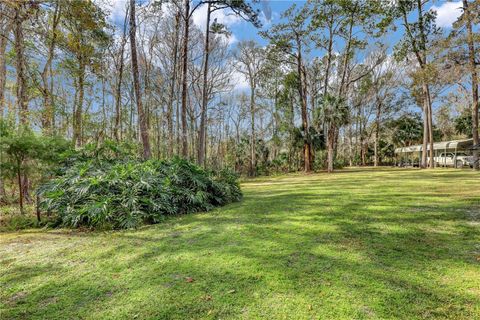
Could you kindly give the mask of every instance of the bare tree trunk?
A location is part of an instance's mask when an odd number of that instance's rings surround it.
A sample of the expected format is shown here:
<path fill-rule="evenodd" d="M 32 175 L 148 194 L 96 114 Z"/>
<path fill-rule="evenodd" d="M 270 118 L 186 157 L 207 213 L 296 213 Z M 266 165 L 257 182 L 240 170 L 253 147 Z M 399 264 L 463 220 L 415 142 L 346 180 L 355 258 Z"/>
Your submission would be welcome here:
<path fill-rule="evenodd" d="M 329 36 L 327 52 L 327 67 L 326 65 L 323 93 L 323 98 L 327 97 L 328 89 L 328 85 L 330 77 L 330 71 L 332 62 L 333 46 L 333 37 L 334 39 L 333 30 L 333 22 L 334 21 L 330 20 L 329 31 Z M 333 166 L 333 154 L 334 152 L 333 147 L 333 143 L 332 139 L 333 135 L 330 132 L 332 126 L 328 126 L 324 124 L 324 134 L 327 138 L 327 171 L 332 173 L 334 169 Z"/>
<path fill-rule="evenodd" d="M 190 9 L 190 0 L 184 0 L 184 24 L 183 54 L 182 83 L 182 103 L 181 107 L 182 129 L 182 156 L 186 158 L 188 157 L 188 151 L 187 128 L 187 103 L 188 87 L 187 83 L 188 67 L 188 45 L 189 41 Z"/>
<path fill-rule="evenodd" d="M 424 104 L 424 132 L 422 150 L 423 150 L 422 154 L 421 167 L 424 168 L 434 168 L 434 162 L 433 153 L 434 155 L 433 146 L 433 140 L 432 117 L 432 112 L 430 94 L 429 85 L 424 81 L 422 85 Z"/>
<path fill-rule="evenodd" d="M 210 26 L 211 8 L 211 4 L 209 1 L 207 8 L 207 16 L 205 36 L 205 51 L 204 60 L 203 81 L 202 102 L 200 120 L 200 126 L 198 136 L 198 146 L 197 163 L 200 165 L 205 166 L 206 150 L 206 122 L 208 99 L 208 75 L 209 53 Z"/>
<path fill-rule="evenodd" d="M 463 0 L 463 9 L 465 14 L 467 18 L 466 24 L 467 34 L 467 41 L 469 49 L 469 64 L 472 81 L 472 130 L 473 144 L 477 146 L 479 143 L 479 134 L 478 130 L 479 126 L 479 101 L 478 80 L 478 76 L 476 68 L 476 52 L 472 27 L 472 15 L 469 8 L 469 4 L 467 0 Z M 475 171 L 479 169 L 479 153 L 477 148 L 473 152 L 474 167 Z"/>
<path fill-rule="evenodd" d="M 428 135 L 429 130 L 428 125 L 428 108 L 426 100 L 426 96 L 425 87 L 424 85 L 423 93 L 424 97 L 423 108 L 423 135 L 422 152 L 421 165 L 420 163 L 421 168 L 426 168 L 427 166 L 427 149 L 428 141 L 429 133 Z"/>
<path fill-rule="evenodd" d="M 73 125 L 73 139 L 75 146 L 80 147 L 82 144 L 82 116 L 83 110 L 84 94 L 85 68 L 85 64 L 81 56 L 79 59 L 79 70 L 77 82 L 78 88 L 78 95 L 77 102 L 74 114 Z"/>
<path fill-rule="evenodd" d="M 424 135 L 423 144 L 422 163 L 422 167 L 427 167 L 427 144 L 429 143 L 430 150 L 429 159 L 429 167 L 433 169 L 433 161 L 434 163 L 433 154 L 433 136 L 432 113 L 432 109 L 430 91 L 429 86 L 426 79 L 424 77 L 422 86 L 423 91 L 424 105 L 424 114 L 425 118 L 424 123 Z M 423 8 L 423 4 L 421 0 L 417 0 L 418 19 L 418 27 L 420 31 L 420 47 L 416 49 L 421 52 L 416 52 L 417 58 L 422 69 L 425 69 L 425 65 L 427 64 L 427 51 L 426 47 L 427 43 L 426 35 L 424 27 Z"/>
<path fill-rule="evenodd" d="M 295 138 L 293 130 L 290 130 L 289 139 L 289 159 L 288 157 L 289 170 L 294 169 L 292 170 L 297 170 L 301 167 L 299 167 L 299 163 L 295 160 L 295 155 L 294 142 Z M 289 106 L 290 104 L 289 124 L 290 128 L 295 128 L 295 121 L 294 116 L 295 118 L 295 110 L 294 106 L 295 106 L 294 98 L 293 94 L 290 94 L 290 101 Z M 293 162 L 294 163 L 294 167 L 292 167 Z"/>
<path fill-rule="evenodd" d="M 131 55 L 132 71 L 136 104 L 137 104 L 138 120 L 138 124 L 140 132 L 141 139 L 143 146 L 143 155 L 144 159 L 149 159 L 151 156 L 150 141 L 149 143 L 148 129 L 144 111 L 143 109 L 142 100 L 140 89 L 139 76 L 137 55 L 136 40 L 135 0 L 130 0 L 130 35 Z"/>
<path fill-rule="evenodd" d="M 352 43 L 353 29 L 355 22 L 354 18 L 357 10 L 358 4 L 359 3 L 355 2 L 355 6 L 351 13 L 351 15 L 349 25 L 349 29 L 346 48 L 345 50 L 344 57 L 342 72 L 341 82 L 339 88 L 339 96 L 342 97 L 344 92 L 348 66 L 350 58 L 349 56 L 351 48 Z"/>
<path fill-rule="evenodd" d="M 167 109 L 167 115 L 168 137 L 168 149 L 167 153 L 170 158 L 173 154 L 174 139 L 173 116 L 173 103 L 175 95 L 175 89 L 177 70 L 178 45 L 179 40 L 180 16 L 180 12 L 177 12 L 175 19 L 175 35 L 173 53 L 173 57 L 172 74 L 170 88 L 169 99 Z"/>
<path fill-rule="evenodd" d="M 306 96 L 304 79 L 305 81 L 303 66 L 301 50 L 302 50 L 301 44 L 299 39 L 297 39 L 298 50 L 297 59 L 297 70 L 299 77 L 299 87 L 298 87 L 300 99 L 302 120 L 302 124 L 304 133 L 304 145 L 303 149 L 304 153 L 304 171 L 308 173 L 312 171 L 311 163 L 311 159 L 312 153 L 311 149 L 309 133 L 308 116 Z"/>
<path fill-rule="evenodd" d="M 19 114 L 19 117 L 21 124 L 26 125 L 28 124 L 28 115 L 27 92 L 27 87 L 25 66 L 24 45 L 23 26 L 24 16 L 22 13 L 22 5 L 18 5 L 15 9 L 14 20 L 14 32 L 15 40 L 14 45 L 16 56 L 16 74 L 17 72 L 16 86 L 17 106 Z"/>
<path fill-rule="evenodd" d="M 334 170 L 334 142 L 335 138 L 334 135 L 335 131 L 335 127 L 334 126 L 330 126 L 328 131 L 327 144 L 327 171 L 331 174 Z"/>
<path fill-rule="evenodd" d="M 182 154 L 181 153 L 181 149 L 180 124 L 180 105 L 177 96 L 176 109 L 176 121 L 175 125 L 176 141 L 176 155 Z"/>
<path fill-rule="evenodd" d="M 19 190 L 19 205 L 21 214 L 25 213 L 24 212 L 24 206 L 23 191 L 22 193 L 23 188 L 22 181 L 22 177 L 20 169 L 18 169 L 17 172 L 17 178 Z M 18 167 L 20 167 L 20 164 L 18 164 Z"/>
<path fill-rule="evenodd" d="M 365 136 L 363 135 L 361 135 L 360 142 L 360 158 L 362 167 L 364 167 L 366 166 L 365 141 Z"/>
<path fill-rule="evenodd" d="M 41 218 L 40 203 L 40 197 L 37 193 L 36 198 L 35 204 L 36 210 L 36 214 L 38 224 L 39 223 L 41 222 Z"/>
<path fill-rule="evenodd" d="M 5 104 L 6 73 L 6 50 L 8 39 L 12 24 L 8 21 L 6 16 L 0 16 L 1 26 L 0 32 L 2 32 L 2 36 L 0 36 L 0 120 L 3 119 Z M 6 192 L 3 179 L 0 175 L 0 205 L 6 201 Z M 8 8 L 5 4 L 0 3 L 0 8 L 6 15 Z M 2 156 L 0 153 L 0 158 Z"/>
<path fill-rule="evenodd" d="M 379 164 L 379 154 L 378 150 L 379 142 L 380 122 L 381 112 L 382 108 L 382 104 L 377 102 L 377 106 L 375 122 L 375 132 L 374 151 L 374 165 L 376 168 Z"/>
<path fill-rule="evenodd" d="M 349 149 L 349 166 L 352 167 L 353 165 L 353 123 L 351 123 L 350 122 L 348 131 Z"/>
<path fill-rule="evenodd" d="M 330 75 L 330 71 L 332 59 L 333 47 L 333 29 L 332 31 L 333 26 L 331 25 L 330 24 L 329 31 L 329 39 L 327 53 L 327 67 L 326 65 L 323 93 L 324 97 L 327 95 L 328 91 L 328 84 Z"/>
<path fill-rule="evenodd" d="M 6 77 L 6 51 L 8 40 L 8 38 L 12 25 L 9 21 L 7 21 L 8 17 L 0 17 L 2 25 L 2 27 L 0 30 L 2 32 L 2 36 L 0 36 L 0 120 L 3 116 L 5 105 L 5 99 Z M 5 4 L 0 4 L 0 8 L 6 13 L 7 8 Z"/>
<path fill-rule="evenodd" d="M 250 176 L 255 176 L 256 174 L 256 143 L 255 120 L 255 90 L 256 84 L 252 84 L 257 80 L 255 79 L 251 79 L 251 83 L 250 104 L 251 126 L 251 133 L 250 156 Z"/>
<path fill-rule="evenodd" d="M 102 108 L 102 125 L 99 131 L 98 137 L 99 141 L 103 142 L 104 141 L 106 136 L 107 136 L 107 111 L 105 98 L 106 96 L 106 90 L 105 77 L 101 77 L 102 97 L 101 110 Z"/>
<path fill-rule="evenodd" d="M 360 164 L 361 166 L 365 166 L 365 148 L 364 150 L 365 142 L 365 127 L 361 118 L 359 116 L 359 126 L 360 140 L 359 138 L 360 144 Z M 359 114 L 361 113 L 359 109 Z"/>
<path fill-rule="evenodd" d="M 422 153 L 420 166 L 423 168 L 427 168 L 427 146 L 430 145 L 430 155 L 429 157 L 430 167 L 433 167 L 433 137 L 432 114 L 432 106 L 429 87 L 425 74 L 422 83 L 423 107 L 424 119 Z M 416 1 L 418 20 L 418 29 L 420 33 L 420 37 L 414 37 L 408 23 L 408 13 L 403 10 L 403 21 L 408 35 L 413 44 L 413 52 L 421 69 L 425 72 L 425 67 L 427 63 L 427 48 L 426 50 L 427 40 L 424 24 L 423 7 L 424 3 L 420 0 Z"/>
<path fill-rule="evenodd" d="M 1 176 L 0 179 L 0 205 L 5 204 L 6 202 L 6 191 L 3 178 Z"/>
<path fill-rule="evenodd" d="M 431 100 L 430 89 L 428 84 L 426 84 L 426 89 L 427 109 L 428 113 L 427 114 L 428 129 L 429 141 L 429 168 L 432 169 L 434 168 L 434 155 L 433 144 L 434 146 L 433 131 L 432 105 Z"/>
<path fill-rule="evenodd" d="M 44 103 L 44 112 L 42 122 L 42 129 L 48 134 L 52 134 L 53 132 L 54 105 L 52 87 L 53 79 L 52 68 L 52 64 L 55 52 L 56 41 L 57 35 L 57 27 L 60 20 L 60 5 L 57 1 L 54 11 L 53 15 L 52 24 L 51 37 L 48 50 L 47 60 L 42 71 L 41 76 L 43 84 L 42 92 Z"/>
<path fill-rule="evenodd" d="M 123 75 L 124 60 L 123 53 L 123 47 L 120 54 L 120 63 L 118 77 L 116 86 L 115 101 L 115 124 L 113 130 L 116 141 L 120 141 L 121 129 L 121 87 Z"/>
<path fill-rule="evenodd" d="M 124 63 L 124 55 L 125 47 L 127 40 L 126 28 L 127 24 L 127 18 L 129 9 L 127 8 L 124 21 L 124 25 L 119 58 L 119 64 L 118 77 L 116 86 L 115 99 L 115 117 L 114 136 L 116 141 L 120 141 L 121 137 L 121 115 L 122 117 L 121 108 L 121 90 L 123 77 Z"/>

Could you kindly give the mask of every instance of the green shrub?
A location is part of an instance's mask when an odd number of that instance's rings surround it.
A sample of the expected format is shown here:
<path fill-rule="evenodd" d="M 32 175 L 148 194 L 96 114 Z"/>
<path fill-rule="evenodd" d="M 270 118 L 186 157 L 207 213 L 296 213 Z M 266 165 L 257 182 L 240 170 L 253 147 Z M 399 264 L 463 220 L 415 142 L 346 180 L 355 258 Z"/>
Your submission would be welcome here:
<path fill-rule="evenodd" d="M 37 228 L 46 226 L 50 223 L 49 217 L 43 217 L 41 222 L 38 222 L 37 219 L 34 205 L 29 205 L 25 206 L 23 214 L 19 212 L 19 207 L 12 205 L 4 205 L 0 207 L 0 232 L 11 231 L 15 231 L 33 228 Z"/>
<path fill-rule="evenodd" d="M 37 227 L 38 224 L 35 216 L 28 215 L 24 214 L 16 214 L 9 217 L 4 218 L 0 223 L 0 231 L 15 231 L 32 228 Z"/>
<path fill-rule="evenodd" d="M 184 160 L 176 159 L 169 161 L 143 161 L 133 158 L 121 157 L 116 160 L 100 161 L 97 155 L 91 158 L 76 156 L 77 161 L 64 170 L 61 176 L 48 182 L 39 188 L 42 209 L 57 215 L 59 226 L 76 227 L 112 228 L 119 229 L 134 228 L 144 223 L 158 223 L 168 215 L 207 211 L 217 206 L 240 200 L 242 195 L 235 175 L 225 171 L 214 174 Z"/>

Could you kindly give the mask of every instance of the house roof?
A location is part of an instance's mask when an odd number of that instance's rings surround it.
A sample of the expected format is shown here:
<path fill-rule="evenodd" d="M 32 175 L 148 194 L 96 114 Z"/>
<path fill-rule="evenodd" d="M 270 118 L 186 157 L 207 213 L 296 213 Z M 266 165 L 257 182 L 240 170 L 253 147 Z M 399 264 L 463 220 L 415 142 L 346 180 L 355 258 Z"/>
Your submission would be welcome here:
<path fill-rule="evenodd" d="M 473 139 L 465 139 L 463 140 L 456 140 L 440 142 L 434 143 L 433 150 L 445 150 L 460 149 L 460 150 L 464 149 L 468 149 L 472 148 L 473 143 Z M 413 145 L 415 146 L 404 147 L 395 149 L 395 153 L 406 153 L 419 152 L 423 150 L 423 145 Z M 430 150 L 430 145 L 427 145 L 427 150 Z"/>

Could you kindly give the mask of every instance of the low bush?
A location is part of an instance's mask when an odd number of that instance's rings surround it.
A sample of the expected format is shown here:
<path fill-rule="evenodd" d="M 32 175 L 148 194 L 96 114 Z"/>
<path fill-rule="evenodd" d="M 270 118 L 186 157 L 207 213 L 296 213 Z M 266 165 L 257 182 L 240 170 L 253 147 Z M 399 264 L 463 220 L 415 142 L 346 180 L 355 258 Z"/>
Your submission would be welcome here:
<path fill-rule="evenodd" d="M 34 204 L 25 206 L 23 213 L 21 213 L 19 209 L 16 205 L 0 205 L 0 233 L 36 228 L 48 227 L 54 223 L 53 217 L 45 216 L 42 217 L 41 221 L 38 221 L 36 214 L 36 208 Z"/>
<path fill-rule="evenodd" d="M 96 157 L 79 161 L 75 162 L 67 162 L 71 165 L 62 171 L 62 175 L 41 186 L 38 191 L 41 199 L 40 208 L 58 217 L 57 226 L 76 227 L 109 228 L 119 229 L 134 228 L 145 223 L 157 223 L 169 215 L 206 211 L 218 206 L 240 200 L 242 196 L 236 175 L 225 170 L 214 174 L 184 160 L 178 159 L 167 161 L 144 161 L 126 157 L 118 160 L 102 161 Z"/>
<path fill-rule="evenodd" d="M 0 232 L 11 231 L 15 231 L 27 229 L 42 227 L 46 223 L 39 223 L 35 215 L 25 213 L 23 214 L 16 213 L 12 215 L 2 216 L 0 218 Z"/>

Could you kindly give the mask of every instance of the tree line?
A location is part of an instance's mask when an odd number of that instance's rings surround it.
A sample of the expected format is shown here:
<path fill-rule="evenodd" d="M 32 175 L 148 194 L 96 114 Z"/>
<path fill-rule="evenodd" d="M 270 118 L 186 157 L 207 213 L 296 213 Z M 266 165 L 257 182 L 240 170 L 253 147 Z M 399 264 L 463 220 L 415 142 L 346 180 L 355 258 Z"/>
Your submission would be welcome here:
<path fill-rule="evenodd" d="M 478 144 L 478 55 L 480 2 L 464 0 L 459 5 L 459 18 L 450 29 L 437 27 L 433 1 L 408 0 L 392 1 L 331 0 L 310 0 L 300 4 L 293 3 L 278 19 L 268 20 L 258 7 L 258 2 L 234 0 L 125 1 L 124 17 L 108 18 L 108 1 L 62 0 L 3 0 L 0 4 L 0 118 L 12 128 L 28 127 L 45 137 L 61 136 L 78 148 L 90 143 L 100 144 L 107 140 L 135 143 L 144 158 L 166 159 L 178 156 L 215 170 L 227 167 L 251 176 L 275 172 L 328 170 L 347 165 L 392 164 L 394 147 L 422 143 L 425 150 L 437 140 L 470 137 Z M 215 18 L 217 12 L 224 12 L 256 27 L 262 39 L 236 42 L 228 25 Z M 433 147 L 428 155 L 423 153 L 421 167 L 433 167 Z M 205 26 L 196 25 L 192 17 L 199 12 L 206 15 Z"/>

